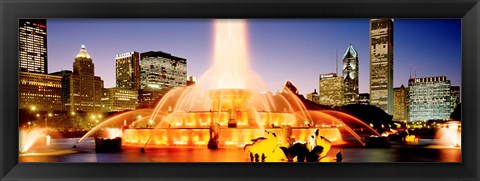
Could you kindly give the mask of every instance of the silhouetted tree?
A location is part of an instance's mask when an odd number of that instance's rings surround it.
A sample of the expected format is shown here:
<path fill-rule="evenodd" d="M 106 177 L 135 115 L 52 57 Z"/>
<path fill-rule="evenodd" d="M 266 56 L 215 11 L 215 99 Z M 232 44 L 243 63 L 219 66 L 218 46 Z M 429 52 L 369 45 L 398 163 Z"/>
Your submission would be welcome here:
<path fill-rule="evenodd" d="M 454 120 L 461 121 L 461 104 L 462 103 L 458 104 L 452 113 L 451 112 L 450 118 Z"/>
<path fill-rule="evenodd" d="M 342 106 L 343 111 L 351 114 L 358 118 L 367 124 L 373 124 L 373 128 L 378 130 L 382 130 L 382 124 L 384 128 L 390 128 L 388 127 L 394 128 L 396 127 L 393 121 L 392 120 L 393 116 L 388 114 L 383 110 L 378 107 L 372 105 L 350 104 L 348 105 Z"/>

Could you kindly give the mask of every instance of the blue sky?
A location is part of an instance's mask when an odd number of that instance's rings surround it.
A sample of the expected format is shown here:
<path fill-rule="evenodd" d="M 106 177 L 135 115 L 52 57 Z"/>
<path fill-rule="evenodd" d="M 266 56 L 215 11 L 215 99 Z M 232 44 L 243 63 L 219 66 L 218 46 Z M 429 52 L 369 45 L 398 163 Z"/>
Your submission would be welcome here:
<path fill-rule="evenodd" d="M 95 74 L 103 79 L 106 87 L 115 87 L 115 55 L 131 51 L 143 52 L 150 51 L 162 51 L 187 59 L 187 74 L 199 77 L 208 69 L 212 62 L 213 43 L 212 39 L 213 27 L 213 20 L 207 19 L 47 19 L 48 45 L 48 68 L 49 72 L 72 69 L 73 61 L 82 44 L 86 45 L 87 50 L 91 56 L 95 65 Z M 339 64 L 340 68 L 343 54 L 351 43 L 357 51 L 359 56 L 360 93 L 369 92 L 369 19 L 248 19 L 249 35 L 250 65 L 252 69 L 262 77 L 271 91 L 280 90 L 285 80 L 290 80 L 300 89 L 300 93 L 305 94 L 311 92 L 318 87 L 319 74 L 335 72 L 335 63 L 336 51 L 338 47 Z M 461 19 L 394 19 L 394 86 L 406 85 L 410 74 L 410 66 L 416 67 L 416 77 L 424 77 L 444 75 L 452 81 L 452 85 L 461 85 Z"/>

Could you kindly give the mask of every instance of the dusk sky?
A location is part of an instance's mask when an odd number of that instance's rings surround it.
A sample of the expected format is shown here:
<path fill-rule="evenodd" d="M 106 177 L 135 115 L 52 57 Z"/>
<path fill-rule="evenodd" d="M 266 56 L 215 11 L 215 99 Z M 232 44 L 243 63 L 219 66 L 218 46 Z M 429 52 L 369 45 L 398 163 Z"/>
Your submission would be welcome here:
<path fill-rule="evenodd" d="M 115 87 L 115 55 L 131 51 L 136 51 L 140 53 L 148 51 L 162 51 L 187 59 L 187 74 L 198 78 L 212 65 L 213 49 L 213 20 L 204 19 L 61 19 L 47 19 L 48 45 L 48 73 L 63 70 L 72 70 L 73 61 L 83 43 L 95 63 L 95 74 L 103 79 L 105 88 Z M 271 91 L 276 91 L 280 89 L 286 80 L 290 80 L 300 89 L 300 93 L 306 94 L 311 92 L 319 87 L 319 74 L 335 72 L 335 54 L 338 47 L 339 67 L 340 75 L 343 55 L 350 43 L 357 50 L 359 58 L 360 93 L 369 93 L 369 19 L 287 19 L 283 20 L 263 19 L 248 19 L 249 35 L 250 67 L 260 75 Z M 407 81 L 410 76 L 410 65 L 416 67 L 416 77 L 425 77 L 445 75 L 456 86 L 461 86 L 461 19 L 394 19 L 394 87 L 398 87 L 403 84 L 407 86 Z"/>

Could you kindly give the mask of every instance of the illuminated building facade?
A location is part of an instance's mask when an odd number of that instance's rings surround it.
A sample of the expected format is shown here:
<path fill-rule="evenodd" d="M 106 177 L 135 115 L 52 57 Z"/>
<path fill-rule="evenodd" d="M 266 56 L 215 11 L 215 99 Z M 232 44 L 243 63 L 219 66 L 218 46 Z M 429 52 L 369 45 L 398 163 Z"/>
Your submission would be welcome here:
<path fill-rule="evenodd" d="M 369 103 L 370 97 L 369 93 L 360 93 L 359 96 L 359 104 L 364 105 L 370 105 Z"/>
<path fill-rule="evenodd" d="M 344 102 L 344 82 L 342 77 L 338 77 L 336 73 L 330 73 L 328 74 L 322 74 L 321 73 L 319 83 L 320 81 L 319 94 L 319 103 L 325 105 L 342 106 Z"/>
<path fill-rule="evenodd" d="M 381 108 L 389 114 L 393 114 L 393 19 L 372 19 L 370 22 L 370 104 Z"/>
<path fill-rule="evenodd" d="M 358 102 L 359 91 L 358 87 L 359 81 L 358 77 L 359 73 L 358 58 L 358 54 L 356 50 L 354 49 L 352 45 L 350 45 L 347 49 L 343 56 L 343 68 L 344 90 L 344 104 L 357 104 Z"/>
<path fill-rule="evenodd" d="M 73 64 L 73 71 L 64 71 L 53 73 L 51 74 L 62 75 L 62 93 L 63 111 L 67 111 L 71 112 L 76 111 L 84 111 L 90 113 L 101 113 L 101 103 L 103 84 L 103 80 L 102 80 L 94 74 L 94 66 L 93 62 L 84 45 L 82 45 L 81 49 L 77 55 Z"/>
<path fill-rule="evenodd" d="M 316 89 L 313 90 L 315 91 L 306 95 L 306 99 L 316 103 L 319 103 L 319 96 L 316 90 Z"/>
<path fill-rule="evenodd" d="M 101 103 L 102 101 L 102 111 L 105 112 L 115 112 L 127 110 L 135 110 L 137 106 L 138 100 L 138 92 L 139 91 L 130 89 L 112 88 L 106 88 L 108 89 L 103 89 L 102 94 Z"/>
<path fill-rule="evenodd" d="M 401 85 L 401 87 L 395 88 L 394 89 L 394 107 L 393 120 L 397 121 L 408 120 L 408 101 L 407 97 L 408 92 L 404 85 Z"/>
<path fill-rule="evenodd" d="M 62 88 L 61 81 L 62 77 L 60 76 L 53 75 L 24 72 L 20 71 L 19 74 L 19 105 L 20 109 L 34 109 L 40 111 L 62 111 Z"/>
<path fill-rule="evenodd" d="M 458 86 L 451 86 L 451 112 L 453 112 L 457 106 L 461 102 L 460 99 L 460 87 Z"/>
<path fill-rule="evenodd" d="M 170 89 L 157 89 L 145 88 L 147 89 L 142 89 L 138 91 L 138 107 L 141 108 L 154 108 L 156 104 L 155 103 L 165 95 Z"/>
<path fill-rule="evenodd" d="M 170 54 L 158 51 L 156 52 L 151 51 L 140 54 L 140 88 L 143 89 L 147 88 L 156 89 L 172 88 L 173 87 L 186 86 L 187 78 L 187 64 L 186 59 L 173 56 Z"/>
<path fill-rule="evenodd" d="M 424 121 L 438 119 L 447 119 L 450 117 L 451 109 L 451 85 L 450 80 L 447 80 L 445 76 L 440 76 L 436 77 L 418 78 L 409 80 L 409 89 L 408 93 L 409 97 L 409 121 Z"/>
<path fill-rule="evenodd" d="M 20 71 L 37 73 L 46 74 L 48 73 L 47 68 L 47 36 L 46 19 L 19 19 L 19 67 Z"/>
<path fill-rule="evenodd" d="M 140 70 L 139 59 L 140 57 L 138 52 L 132 52 L 134 51 L 116 55 L 115 59 L 116 65 L 116 87 L 119 88 L 126 89 L 139 90 L 140 88 Z"/>

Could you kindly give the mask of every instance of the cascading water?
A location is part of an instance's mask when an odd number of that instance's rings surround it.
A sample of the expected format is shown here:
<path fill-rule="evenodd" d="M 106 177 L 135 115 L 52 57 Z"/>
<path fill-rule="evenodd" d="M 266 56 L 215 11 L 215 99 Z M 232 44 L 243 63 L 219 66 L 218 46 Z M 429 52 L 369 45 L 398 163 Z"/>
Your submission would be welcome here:
<path fill-rule="evenodd" d="M 284 87 L 282 91 L 275 94 L 269 92 L 260 76 L 249 68 L 248 32 L 247 20 L 214 20 L 213 25 L 213 58 L 212 65 L 198 80 L 194 86 L 175 88 L 166 93 L 153 110 L 146 111 L 142 109 L 142 118 L 128 121 L 132 123 L 123 132 L 122 137 L 123 145 L 129 146 L 148 147 L 195 146 L 207 146 L 213 127 L 218 126 L 220 146 L 229 146 L 242 147 L 252 139 L 263 136 L 265 128 L 280 135 L 284 132 L 290 132 L 295 139 L 305 141 L 319 123 L 326 120 L 341 125 L 342 121 L 326 113 L 308 111 L 296 93 Z M 139 114 L 139 109 L 112 117 L 91 130 L 77 142 L 80 142 L 101 128 L 116 122 L 122 123 L 132 115 Z M 320 132 L 325 134 L 332 140 L 341 140 L 339 128 L 324 128 Z M 346 125 L 345 130 L 363 144 L 360 137 Z M 284 131 L 282 126 L 290 126 L 293 131 Z M 374 130 L 372 134 L 378 134 Z"/>

